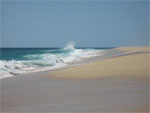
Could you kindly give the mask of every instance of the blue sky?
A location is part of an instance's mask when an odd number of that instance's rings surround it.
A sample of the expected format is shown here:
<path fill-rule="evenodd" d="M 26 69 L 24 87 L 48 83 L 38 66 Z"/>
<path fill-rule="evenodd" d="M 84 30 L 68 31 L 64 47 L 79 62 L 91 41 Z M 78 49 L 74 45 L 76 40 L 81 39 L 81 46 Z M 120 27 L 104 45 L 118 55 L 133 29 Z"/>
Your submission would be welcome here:
<path fill-rule="evenodd" d="M 60 47 L 64 46 L 67 42 L 72 41 L 76 41 L 76 46 L 81 47 L 107 47 L 130 46 L 147 46 L 149 43 L 149 1 L 108 1 L 79 1 L 43 1 L 37 1 L 26 1 L 6 1 L 1 2 L 1 46 L 4 47 Z"/>

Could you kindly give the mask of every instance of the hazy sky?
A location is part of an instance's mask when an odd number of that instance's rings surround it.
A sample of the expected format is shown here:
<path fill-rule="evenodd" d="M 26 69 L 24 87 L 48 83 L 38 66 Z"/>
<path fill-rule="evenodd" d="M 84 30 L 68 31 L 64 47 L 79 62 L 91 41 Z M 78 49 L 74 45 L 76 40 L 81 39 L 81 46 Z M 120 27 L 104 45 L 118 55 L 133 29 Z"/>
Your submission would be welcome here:
<path fill-rule="evenodd" d="M 148 45 L 149 41 L 149 4 L 148 0 L 144 1 L 112 1 L 106 0 L 108 1 L 79 1 L 81 0 L 75 1 L 41 1 L 37 1 L 26 1 L 6 1 L 1 2 L 1 46 L 4 47 L 60 47 L 64 46 L 67 42 L 72 41 L 76 41 L 76 46 L 85 47 L 106 47 L 129 46 L 141 46 Z"/>

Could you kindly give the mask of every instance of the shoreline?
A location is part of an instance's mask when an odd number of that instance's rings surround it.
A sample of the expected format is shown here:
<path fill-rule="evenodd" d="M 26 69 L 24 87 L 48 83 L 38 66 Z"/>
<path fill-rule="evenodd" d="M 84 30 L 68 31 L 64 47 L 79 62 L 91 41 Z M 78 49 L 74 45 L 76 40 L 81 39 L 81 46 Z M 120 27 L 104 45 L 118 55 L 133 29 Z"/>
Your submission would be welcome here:
<path fill-rule="evenodd" d="M 1 94 L 2 112 L 11 112 L 9 113 L 18 112 L 80 112 L 139 112 L 143 112 L 147 113 L 149 110 L 149 61 L 149 54 L 150 56 L 149 48 L 144 49 L 140 48 L 140 50 L 137 48 L 132 49 L 130 48 L 115 48 L 119 51 L 124 51 L 119 57 L 116 53 L 109 55 L 111 52 L 107 54 L 109 58 L 103 59 L 98 58 L 93 60 L 88 60 L 91 62 L 83 62 L 83 64 L 76 66 L 60 69 L 52 71 L 46 71 L 28 74 L 26 75 L 1 79 Z"/>
<path fill-rule="evenodd" d="M 45 67 L 29 71 L 27 71 L 21 74 L 9 76 L 7 77 L 8 76 L 0 78 L 0 80 L 3 79 L 5 79 L 15 77 L 25 76 L 28 75 L 32 74 L 36 73 L 34 74 L 38 73 L 47 72 L 48 71 L 49 72 L 61 69 L 63 69 L 76 66 L 85 64 L 90 63 L 96 60 L 100 60 L 102 56 L 101 54 L 101 50 L 96 56 L 94 56 L 87 58 L 83 58 L 79 60 L 81 61 L 75 61 L 66 63 L 64 66 L 56 67 L 55 66 L 49 67 Z M 106 53 L 110 50 L 112 49 L 110 49 L 106 50 L 102 50 L 105 51 Z"/>
<path fill-rule="evenodd" d="M 150 53 L 150 47 L 117 47 L 119 48 L 115 48 L 104 50 L 104 54 L 103 55 L 99 55 L 92 57 L 82 59 L 79 61 L 67 63 L 66 66 L 64 66 L 52 69 L 47 69 L 49 68 L 45 69 L 43 67 L 43 69 L 27 72 L 26 72 L 22 74 L 8 77 L 0 78 L 0 80 L 5 79 L 7 79 L 17 77 L 27 76 L 31 74 L 31 75 L 36 74 L 50 73 L 55 71 L 64 69 L 68 68 L 77 67 L 75 66 L 80 66 L 88 64 L 94 63 L 98 61 L 101 61 L 113 58 L 124 56 L 137 54 L 146 53 Z"/>

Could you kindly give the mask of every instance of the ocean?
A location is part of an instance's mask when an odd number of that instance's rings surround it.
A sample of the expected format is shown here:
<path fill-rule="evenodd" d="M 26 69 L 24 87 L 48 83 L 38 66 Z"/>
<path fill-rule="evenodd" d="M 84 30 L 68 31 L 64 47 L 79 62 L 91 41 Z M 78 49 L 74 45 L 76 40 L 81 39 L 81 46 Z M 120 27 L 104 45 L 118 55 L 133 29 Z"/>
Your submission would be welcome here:
<path fill-rule="evenodd" d="M 41 71 L 46 70 L 50 70 L 55 69 L 62 68 L 66 66 L 70 63 L 80 61 L 86 58 L 94 57 L 95 56 L 99 56 L 104 54 L 105 49 L 109 49 L 107 48 L 93 48 L 89 47 L 83 48 L 77 48 L 73 47 L 76 45 L 72 42 L 62 48 L 1 48 L 0 56 L 0 78 L 15 76 L 27 73 Z"/>

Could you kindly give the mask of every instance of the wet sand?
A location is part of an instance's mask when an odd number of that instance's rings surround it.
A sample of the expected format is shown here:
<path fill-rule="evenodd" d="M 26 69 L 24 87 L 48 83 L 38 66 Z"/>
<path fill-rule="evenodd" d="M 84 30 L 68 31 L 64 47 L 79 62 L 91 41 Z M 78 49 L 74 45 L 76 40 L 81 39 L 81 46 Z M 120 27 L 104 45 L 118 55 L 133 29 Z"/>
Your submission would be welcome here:
<path fill-rule="evenodd" d="M 39 72 L 21 76 L 2 79 L 1 82 L 1 110 L 4 112 L 20 112 L 18 113 L 25 112 L 25 113 L 32 112 L 148 112 L 149 108 L 149 49 L 145 48 L 117 48 L 118 50 L 127 52 L 126 54 L 101 60 L 97 60 L 87 64 L 83 64 L 79 66 L 52 71 Z"/>

